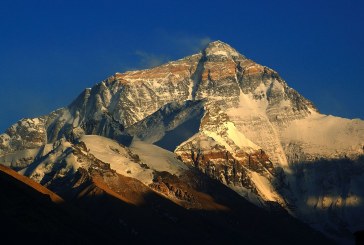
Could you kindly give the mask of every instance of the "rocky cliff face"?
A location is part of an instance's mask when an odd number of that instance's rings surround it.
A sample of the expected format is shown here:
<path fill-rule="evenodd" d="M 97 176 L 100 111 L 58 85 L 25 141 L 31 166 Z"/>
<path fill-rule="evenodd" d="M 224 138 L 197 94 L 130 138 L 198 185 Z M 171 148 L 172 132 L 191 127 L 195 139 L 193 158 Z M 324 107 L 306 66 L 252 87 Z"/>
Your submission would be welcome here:
<path fill-rule="evenodd" d="M 88 135 L 99 135 L 110 138 L 133 148 L 134 142 L 144 141 L 174 152 L 183 163 L 223 183 L 257 205 L 269 208 L 272 203 L 277 203 L 291 213 L 331 234 L 341 231 L 341 237 L 349 236 L 350 232 L 364 225 L 362 218 L 351 219 L 356 214 L 364 214 L 364 208 L 360 203 L 364 195 L 359 188 L 363 165 L 364 133 L 364 122 L 360 120 L 351 120 L 320 114 L 313 104 L 287 85 L 278 73 L 247 58 L 225 43 L 217 41 L 211 43 L 200 53 L 150 69 L 116 74 L 86 90 L 68 106 L 39 118 L 22 120 L 10 127 L 0 138 L 0 163 L 10 166 L 41 182 L 52 171 L 69 172 L 73 168 L 78 169 L 80 165 L 68 164 L 63 151 L 61 155 L 52 156 L 52 170 L 45 168 L 38 171 L 39 176 L 29 174 L 35 171 L 24 171 L 37 162 L 42 161 L 45 154 L 36 149 L 47 149 L 52 144 L 80 143 Z M 143 164 L 130 170 L 134 176 L 149 186 L 151 172 L 161 170 L 159 165 L 150 171 L 139 166 L 148 166 L 149 157 Z M 332 176 L 339 176 L 344 165 L 347 170 L 341 182 L 336 182 L 329 176 L 325 176 L 326 171 L 332 172 Z M 119 169 L 119 174 L 130 175 L 126 168 Z M 322 160 L 335 162 L 324 167 Z M 152 149 L 138 144 L 135 149 Z M 158 182 L 154 188 L 162 188 L 162 182 Z M 131 165 L 140 163 L 127 160 Z M 351 163 L 342 164 L 345 159 Z M 120 166 L 115 163 L 111 168 Z"/>

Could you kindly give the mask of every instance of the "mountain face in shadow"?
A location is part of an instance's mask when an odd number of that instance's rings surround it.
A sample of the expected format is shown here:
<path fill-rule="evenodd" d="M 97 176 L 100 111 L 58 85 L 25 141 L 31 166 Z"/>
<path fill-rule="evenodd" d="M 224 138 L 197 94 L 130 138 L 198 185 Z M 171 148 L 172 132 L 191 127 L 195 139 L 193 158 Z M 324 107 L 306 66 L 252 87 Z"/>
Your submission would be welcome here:
<path fill-rule="evenodd" d="M 166 173 L 160 173 L 150 189 L 137 180 L 112 173 L 110 169 L 99 170 L 89 173 L 81 170 L 78 174 L 76 182 L 83 181 L 78 187 L 71 188 L 64 192 L 65 201 L 50 191 L 43 193 L 45 188 L 21 175 L 20 181 L 17 173 L 1 166 L 0 179 L 2 185 L 8 188 L 2 188 L 1 195 L 1 211 L 3 236 L 1 241 L 25 242 L 31 240 L 37 240 L 41 243 L 61 244 L 65 243 L 80 244 L 86 242 L 90 244 L 124 242 L 138 244 L 174 243 L 179 244 L 203 242 L 213 244 L 244 242 L 251 244 L 260 244 L 270 242 L 275 242 L 283 244 L 317 242 L 330 242 L 321 235 L 297 220 L 284 213 L 270 213 L 257 207 L 242 199 L 235 193 L 228 188 L 198 172 L 194 172 L 180 178 Z M 164 195 L 174 195 L 175 199 L 170 200 Z M 169 188 L 177 191 L 165 191 Z M 21 237 L 15 236 L 22 233 Z"/>
<path fill-rule="evenodd" d="M 90 243 L 95 244 L 105 242 L 110 244 L 116 241 L 102 226 L 93 222 L 85 213 L 78 209 L 67 203 L 60 197 L 46 188 L 30 179 L 20 175 L 14 171 L 0 165 L 0 213 L 1 221 L 0 228 L 1 232 L 0 242 L 6 244 L 19 244 L 35 242 L 41 244 L 79 244 Z"/>

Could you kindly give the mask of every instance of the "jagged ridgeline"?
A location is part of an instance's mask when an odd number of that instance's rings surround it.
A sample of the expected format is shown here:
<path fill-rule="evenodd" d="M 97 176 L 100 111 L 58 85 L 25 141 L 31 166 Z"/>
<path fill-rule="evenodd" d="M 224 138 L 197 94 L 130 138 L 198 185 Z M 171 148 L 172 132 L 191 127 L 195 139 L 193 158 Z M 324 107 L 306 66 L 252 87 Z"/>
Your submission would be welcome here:
<path fill-rule="evenodd" d="M 229 188 L 246 200 L 272 212 L 283 211 L 309 224 L 340 242 L 351 241 L 353 232 L 364 228 L 364 182 L 364 165 L 363 161 L 364 139 L 364 121 L 357 119 L 352 120 L 321 114 L 312 103 L 288 85 L 274 70 L 258 64 L 242 55 L 226 43 L 215 41 L 198 53 L 151 69 L 118 73 L 82 92 L 70 105 L 38 118 L 20 120 L 0 136 L 0 163 L 10 167 L 46 186 L 62 196 L 72 196 L 71 189 L 94 177 L 95 171 L 104 171 L 103 183 L 110 189 L 120 194 L 120 181 L 111 181 L 110 176 L 118 175 L 131 178 L 181 206 L 191 208 L 206 207 L 199 195 L 193 192 L 198 190 L 210 194 L 215 191 L 197 187 L 193 190 L 187 188 L 200 178 L 207 178 Z"/>

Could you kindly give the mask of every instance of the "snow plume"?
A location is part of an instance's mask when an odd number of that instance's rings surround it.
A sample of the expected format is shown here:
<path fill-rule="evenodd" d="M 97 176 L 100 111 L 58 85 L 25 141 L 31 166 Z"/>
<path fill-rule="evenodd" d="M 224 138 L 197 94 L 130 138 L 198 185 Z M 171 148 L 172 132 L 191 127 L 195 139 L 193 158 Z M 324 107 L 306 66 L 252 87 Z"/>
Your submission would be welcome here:
<path fill-rule="evenodd" d="M 148 53 L 143 51 L 137 50 L 135 53 L 136 55 L 140 57 L 140 66 L 144 68 L 150 68 L 155 67 L 164 63 L 168 61 L 169 60 L 166 56 L 162 55 L 152 54 L 154 53 Z"/>
<path fill-rule="evenodd" d="M 159 41 L 165 43 L 166 48 L 170 48 L 179 53 L 179 55 L 190 55 L 190 54 L 198 52 L 205 48 L 212 40 L 209 36 L 202 36 L 191 33 L 181 32 L 176 32 L 174 33 L 168 32 L 164 30 L 160 30 L 158 31 Z"/>
<path fill-rule="evenodd" d="M 177 37 L 175 41 L 177 45 L 179 45 L 185 49 L 190 52 L 197 52 L 203 49 L 211 42 L 211 38 L 207 36 L 203 37 L 186 36 Z"/>

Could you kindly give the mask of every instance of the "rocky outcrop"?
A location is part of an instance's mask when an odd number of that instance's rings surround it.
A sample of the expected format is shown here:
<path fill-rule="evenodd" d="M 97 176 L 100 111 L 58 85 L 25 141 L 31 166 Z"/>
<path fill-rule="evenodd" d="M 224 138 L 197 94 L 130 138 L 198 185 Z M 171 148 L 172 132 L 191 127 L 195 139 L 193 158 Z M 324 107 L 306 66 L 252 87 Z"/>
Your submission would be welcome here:
<path fill-rule="evenodd" d="M 162 172 L 164 173 L 157 173 L 157 175 L 153 183 L 148 186 L 151 187 L 151 188 L 163 194 L 172 198 L 175 198 L 179 200 L 184 201 L 190 204 L 190 205 L 197 202 L 196 201 L 193 195 L 186 190 L 184 189 L 188 189 L 186 185 L 181 184 L 182 182 L 175 176 L 173 176 L 166 172 Z"/>

